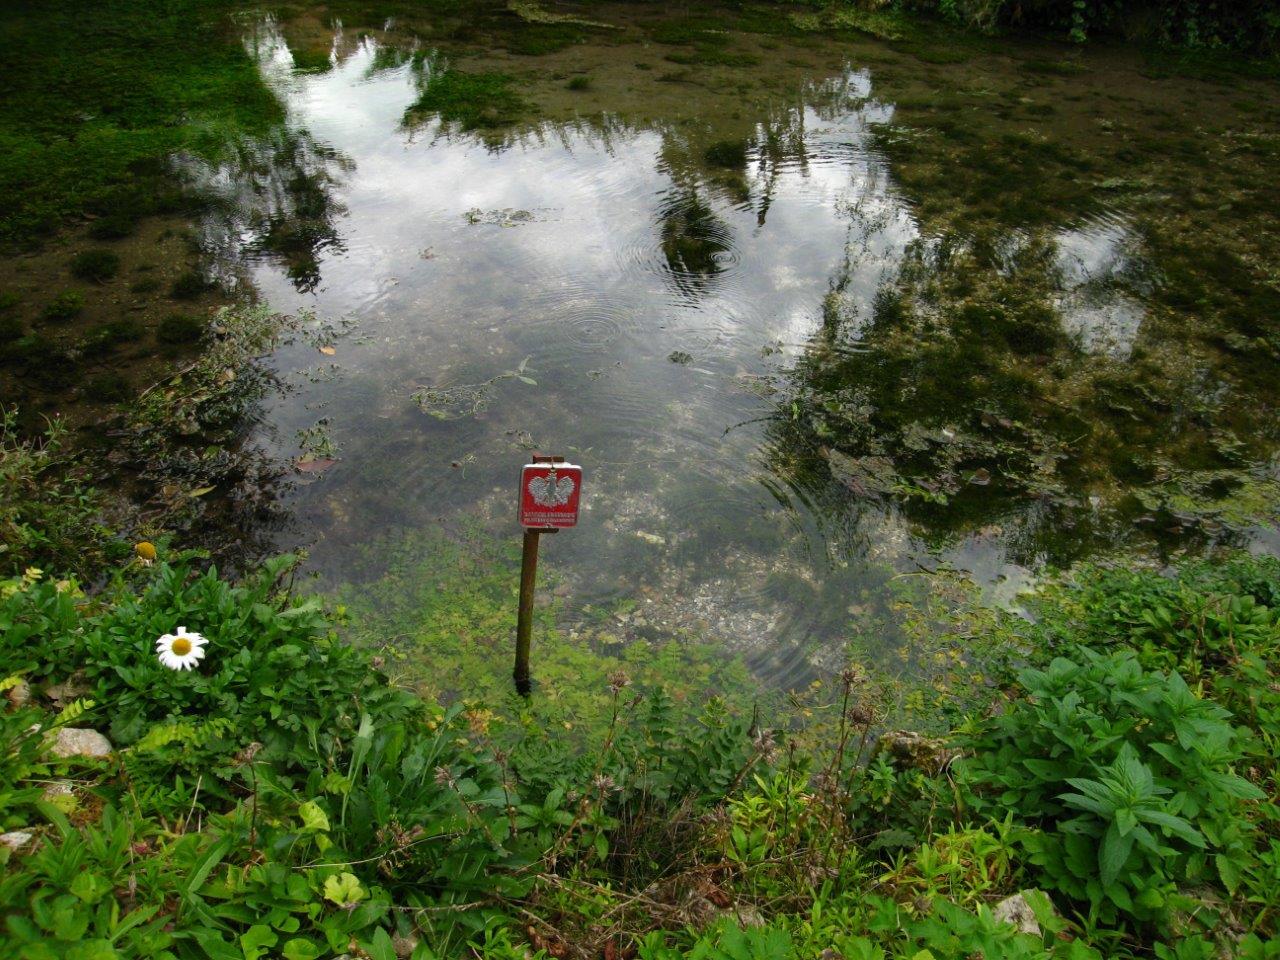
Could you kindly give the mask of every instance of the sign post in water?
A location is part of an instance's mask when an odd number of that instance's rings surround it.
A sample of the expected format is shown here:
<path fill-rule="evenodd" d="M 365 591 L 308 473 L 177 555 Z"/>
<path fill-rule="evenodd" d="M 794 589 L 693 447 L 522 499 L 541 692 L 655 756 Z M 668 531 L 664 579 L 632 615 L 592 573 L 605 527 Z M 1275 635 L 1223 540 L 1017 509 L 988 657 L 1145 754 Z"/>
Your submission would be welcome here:
<path fill-rule="evenodd" d="M 578 518 L 582 479 L 582 467 L 564 462 L 563 457 L 535 455 L 532 463 L 524 465 L 521 473 L 519 497 L 519 519 L 524 531 L 514 674 L 515 687 L 520 695 L 527 697 L 531 691 L 531 678 L 529 662 L 537 560 L 540 535 L 576 526 Z"/>

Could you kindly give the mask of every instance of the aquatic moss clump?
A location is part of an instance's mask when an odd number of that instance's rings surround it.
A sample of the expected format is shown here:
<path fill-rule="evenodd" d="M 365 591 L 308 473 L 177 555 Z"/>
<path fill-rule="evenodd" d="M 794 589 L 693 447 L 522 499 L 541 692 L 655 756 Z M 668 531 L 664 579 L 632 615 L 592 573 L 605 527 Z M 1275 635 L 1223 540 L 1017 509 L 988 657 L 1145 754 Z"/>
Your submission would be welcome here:
<path fill-rule="evenodd" d="M 505 46 L 511 53 L 527 56 L 541 56 L 562 50 L 572 45 L 584 42 L 587 38 L 587 33 L 579 26 L 563 23 L 522 23 L 515 27 L 502 41 Z"/>
<path fill-rule="evenodd" d="M 70 268 L 73 275 L 88 282 L 101 283 L 114 277 L 120 270 L 120 258 L 110 251 L 94 249 L 78 254 L 72 259 Z"/>
<path fill-rule="evenodd" d="M 294 71 L 298 73 L 313 74 L 325 73 L 332 68 L 332 57 L 328 48 L 320 50 L 294 49 L 292 53 Z"/>
<path fill-rule="evenodd" d="M 183 203 L 183 191 L 175 184 L 166 159 L 179 149 L 210 158 L 218 157 L 239 131 L 261 131 L 281 117 L 281 109 L 230 25 L 231 0 L 48 0 L 40 3 L 0 3 L 0 75 L 5 76 L 6 92 L 0 100 L 0 244 L 30 244 L 86 211 L 102 216 L 117 208 L 125 215 L 96 228 L 100 237 L 124 231 L 132 217 Z"/>
<path fill-rule="evenodd" d="M 116 403 L 128 400 L 131 390 L 128 380 L 121 374 L 117 372 L 108 372 L 91 378 L 85 385 L 83 393 L 86 399 L 101 403 Z"/>
<path fill-rule="evenodd" d="M 747 163 L 747 146 L 745 142 L 740 140 L 726 140 L 711 144 L 704 152 L 704 157 L 709 165 L 728 169 L 742 169 Z"/>
<path fill-rule="evenodd" d="M 196 342 L 203 334 L 205 325 L 203 320 L 195 316 L 184 314 L 172 314 L 163 318 L 156 328 L 156 339 L 163 344 L 176 345 Z"/>
<path fill-rule="evenodd" d="M 41 309 L 41 319 L 50 322 L 60 322 L 70 320 L 76 316 L 83 310 L 85 303 L 83 295 L 79 291 L 70 290 L 60 293 Z"/>
<path fill-rule="evenodd" d="M 196 299 L 210 289 L 210 284 L 200 272 L 195 270 L 189 270 L 179 275 L 170 286 L 170 296 L 175 299 L 188 300 Z"/>
<path fill-rule="evenodd" d="M 406 121 L 410 123 L 425 116 L 438 115 L 442 124 L 455 127 L 464 132 L 505 126 L 520 118 L 528 109 L 527 103 L 511 88 L 514 79 L 508 75 L 494 72 L 468 73 L 451 69 L 432 73 L 427 77 L 418 100 L 406 111 Z"/>
<path fill-rule="evenodd" d="M 84 353 L 92 355 L 109 351 L 120 345 L 139 340 L 142 336 L 143 330 L 141 324 L 135 319 L 126 317 L 108 322 L 95 327 L 81 342 L 80 348 Z"/>
<path fill-rule="evenodd" d="M 335 595 L 350 615 L 350 635 L 361 646 L 380 648 L 395 665 L 388 670 L 420 691 L 450 700 L 461 695 L 500 703 L 510 692 L 509 632 L 512 620 L 512 585 L 519 580 L 519 544 L 497 540 L 476 525 L 466 524 L 456 537 L 434 529 L 367 541 L 354 555 L 357 583 L 344 585 Z M 743 662 L 694 637 L 669 637 L 624 647 L 609 630 L 610 616 L 582 628 L 586 637 L 571 638 L 556 625 L 555 606 L 535 611 L 536 676 L 540 698 L 570 719 L 602 716 L 610 698 L 608 676 L 622 668 L 639 683 L 664 684 L 681 702 L 697 702 L 710 693 L 747 697 L 752 689 Z"/>

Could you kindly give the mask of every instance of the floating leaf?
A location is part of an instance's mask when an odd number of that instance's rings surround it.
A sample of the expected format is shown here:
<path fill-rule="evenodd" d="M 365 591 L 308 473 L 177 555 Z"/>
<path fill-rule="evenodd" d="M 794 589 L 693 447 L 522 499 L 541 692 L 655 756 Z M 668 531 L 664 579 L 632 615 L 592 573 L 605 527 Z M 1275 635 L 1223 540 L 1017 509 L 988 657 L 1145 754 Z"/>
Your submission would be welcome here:
<path fill-rule="evenodd" d="M 215 486 L 205 486 L 188 491 L 188 497 L 197 498 L 205 495 L 211 492 L 215 489 Z"/>

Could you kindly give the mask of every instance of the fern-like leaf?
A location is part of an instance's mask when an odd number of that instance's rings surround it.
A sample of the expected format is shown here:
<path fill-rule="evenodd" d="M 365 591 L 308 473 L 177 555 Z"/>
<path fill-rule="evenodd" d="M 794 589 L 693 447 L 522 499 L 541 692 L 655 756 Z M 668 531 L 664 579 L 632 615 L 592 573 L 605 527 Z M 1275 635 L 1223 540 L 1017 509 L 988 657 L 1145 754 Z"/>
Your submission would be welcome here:
<path fill-rule="evenodd" d="M 79 698 L 66 706 L 55 718 L 53 725 L 58 726 L 66 725 L 75 722 L 95 706 L 95 701 L 89 698 Z"/>

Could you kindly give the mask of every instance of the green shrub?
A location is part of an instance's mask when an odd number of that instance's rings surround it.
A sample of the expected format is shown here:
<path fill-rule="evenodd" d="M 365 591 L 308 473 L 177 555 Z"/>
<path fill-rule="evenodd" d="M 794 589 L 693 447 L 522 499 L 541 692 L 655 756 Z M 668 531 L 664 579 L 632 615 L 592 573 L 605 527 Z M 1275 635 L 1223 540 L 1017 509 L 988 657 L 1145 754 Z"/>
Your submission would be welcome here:
<path fill-rule="evenodd" d="M 1133 648 L 1147 669 L 1177 671 L 1244 722 L 1252 733 L 1245 745 L 1253 761 L 1274 774 L 1280 750 L 1280 687 L 1276 683 L 1276 664 L 1280 659 L 1280 557 L 1237 556 L 1222 561 L 1182 563 L 1170 576 L 1153 570 L 1085 568 L 1069 593 L 1053 592 L 1040 622 L 1038 646 L 1050 646 L 1074 643 L 1123 646 Z"/>
<path fill-rule="evenodd" d="M 974 810 L 998 818 L 1011 814 L 1030 829 L 1020 842 L 1041 883 L 1089 906 L 1092 914 L 1108 924 L 1124 918 L 1151 920 L 1164 916 L 1178 887 L 1216 883 L 1235 891 L 1249 853 L 1250 825 L 1243 806 L 1265 794 L 1233 771 L 1242 756 L 1240 738 L 1227 710 L 1194 694 L 1179 675 L 1144 669 L 1133 651 L 1100 653 L 1082 647 L 1069 658 L 1056 658 L 1045 670 L 1027 669 L 1018 677 L 1024 696 L 1005 713 L 980 723 L 962 742 L 974 756 L 960 764 Z"/>
<path fill-rule="evenodd" d="M 92 222 L 89 228 L 89 234 L 93 239 L 106 240 L 118 239 L 131 235 L 137 227 L 137 220 L 134 215 L 124 212 L 116 212 L 100 218 Z"/>
<path fill-rule="evenodd" d="M 114 277 L 120 270 L 120 258 L 110 251 L 94 249 L 78 254 L 71 260 L 71 271 L 77 278 L 90 282 L 101 283 Z"/>
<path fill-rule="evenodd" d="M 908 6 L 936 11 L 949 19 L 989 31 L 1006 26 L 1029 26 L 1051 29 L 1079 43 L 1097 35 L 1122 34 L 1136 23 L 1145 25 L 1145 39 L 1185 47 L 1231 47 L 1258 53 L 1274 53 L 1280 40 L 1280 19 L 1269 0 L 1239 0 L 1230 4 L 1201 0 L 1168 0 L 1157 5 L 1139 0 L 980 0 L 909 0 Z"/>

